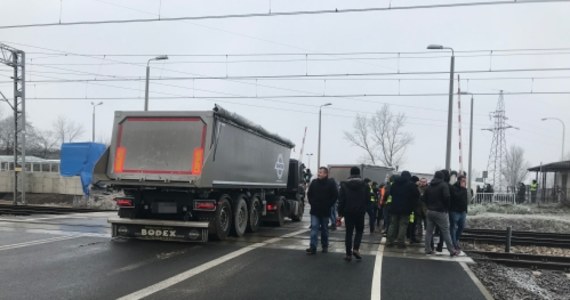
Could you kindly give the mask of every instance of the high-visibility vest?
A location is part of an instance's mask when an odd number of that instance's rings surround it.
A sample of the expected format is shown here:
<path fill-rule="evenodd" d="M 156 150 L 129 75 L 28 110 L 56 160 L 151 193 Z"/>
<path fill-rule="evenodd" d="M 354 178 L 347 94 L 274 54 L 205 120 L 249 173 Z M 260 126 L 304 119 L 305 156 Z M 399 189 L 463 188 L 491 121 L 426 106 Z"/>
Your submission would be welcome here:
<path fill-rule="evenodd" d="M 538 187 L 538 184 L 536 183 L 531 183 L 530 187 L 530 191 L 533 192 L 537 191 Z"/>
<path fill-rule="evenodd" d="M 387 205 L 392 203 L 392 197 L 393 196 L 389 195 L 386 202 Z M 388 183 L 391 185 L 389 186 L 392 186 L 392 182 Z"/>
<path fill-rule="evenodd" d="M 371 202 L 375 202 L 376 200 L 376 199 L 373 187 L 372 186 L 368 187 L 370 188 L 370 200 Z"/>
<path fill-rule="evenodd" d="M 415 216 L 414 212 L 412 212 L 409 217 L 409 223 L 414 223 L 415 217 Z"/>

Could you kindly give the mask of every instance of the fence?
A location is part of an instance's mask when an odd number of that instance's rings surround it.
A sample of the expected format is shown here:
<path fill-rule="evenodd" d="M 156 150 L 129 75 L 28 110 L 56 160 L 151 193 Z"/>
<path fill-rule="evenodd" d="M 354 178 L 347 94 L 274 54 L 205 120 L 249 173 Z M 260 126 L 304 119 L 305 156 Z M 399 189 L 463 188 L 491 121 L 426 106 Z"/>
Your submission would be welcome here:
<path fill-rule="evenodd" d="M 59 173 L 60 162 L 55 162 L 50 161 L 46 162 L 28 162 L 24 165 L 27 172 L 50 172 Z M 0 172 L 6 172 L 14 170 L 14 162 L 0 162 Z"/>
<path fill-rule="evenodd" d="M 488 204 L 492 203 L 505 204 L 516 204 L 516 200 L 515 202 L 516 197 L 514 193 L 477 193 L 474 198 L 474 204 Z"/>

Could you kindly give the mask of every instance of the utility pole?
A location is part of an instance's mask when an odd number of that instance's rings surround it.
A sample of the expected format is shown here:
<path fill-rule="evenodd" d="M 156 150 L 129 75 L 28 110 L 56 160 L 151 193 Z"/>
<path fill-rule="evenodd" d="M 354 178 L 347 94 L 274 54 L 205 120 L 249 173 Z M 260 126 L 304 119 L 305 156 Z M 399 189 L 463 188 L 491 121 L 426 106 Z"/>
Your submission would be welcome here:
<path fill-rule="evenodd" d="M 22 204 L 26 206 L 26 195 L 25 191 L 26 183 L 26 142 L 25 135 L 26 131 L 25 88 L 25 52 L 14 48 L 4 44 L 0 43 L 0 63 L 13 68 L 13 96 L 14 94 L 13 104 L 0 92 L 1 100 L 5 101 L 13 109 L 14 115 L 14 145 L 13 149 L 14 155 L 14 164 L 13 169 L 14 173 L 13 200 L 14 205 Z"/>
<path fill-rule="evenodd" d="M 519 129 L 519 128 L 506 124 L 507 119 L 506 114 L 503 93 L 503 91 L 501 90 L 496 110 L 490 113 L 490 118 L 494 120 L 494 128 L 483 129 L 494 133 L 487 167 L 488 172 L 490 173 L 492 185 L 495 191 L 503 192 L 505 189 L 505 182 L 502 172 L 505 168 L 507 151 L 506 146 L 506 140 L 505 133 L 507 129 Z"/>
<path fill-rule="evenodd" d="M 100 102 L 96 104 L 93 102 L 91 102 L 92 108 L 92 142 L 95 142 L 95 108 L 103 104 L 103 102 Z"/>

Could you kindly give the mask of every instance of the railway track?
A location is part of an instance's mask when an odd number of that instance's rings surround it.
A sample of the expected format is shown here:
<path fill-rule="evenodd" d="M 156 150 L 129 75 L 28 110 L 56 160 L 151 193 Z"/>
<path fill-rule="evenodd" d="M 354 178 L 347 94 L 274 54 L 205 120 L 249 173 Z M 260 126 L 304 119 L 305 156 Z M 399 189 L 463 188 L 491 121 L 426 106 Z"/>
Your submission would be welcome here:
<path fill-rule="evenodd" d="M 570 257 L 550 256 L 528 254 L 510 253 L 479 251 L 468 251 L 469 254 L 476 254 L 477 256 L 472 258 L 479 261 L 489 261 L 505 265 L 514 267 L 529 268 L 535 270 L 557 270 L 566 272 L 570 271 Z"/>
<path fill-rule="evenodd" d="M 570 248 L 570 234 L 546 233 L 538 232 L 516 231 L 512 231 L 511 245 L 555 247 L 564 248 Z M 507 237 L 507 230 L 481 229 L 466 229 L 461 237 L 462 241 L 471 241 L 487 243 L 501 244 L 505 244 Z"/>
<path fill-rule="evenodd" d="M 55 207 L 48 206 L 26 205 L 17 205 L 19 206 L 11 205 L 0 205 L 0 215 L 8 215 L 25 216 L 37 214 L 62 214 L 81 213 L 100 212 L 113 211 L 111 210 L 92 209 L 82 208 Z"/>

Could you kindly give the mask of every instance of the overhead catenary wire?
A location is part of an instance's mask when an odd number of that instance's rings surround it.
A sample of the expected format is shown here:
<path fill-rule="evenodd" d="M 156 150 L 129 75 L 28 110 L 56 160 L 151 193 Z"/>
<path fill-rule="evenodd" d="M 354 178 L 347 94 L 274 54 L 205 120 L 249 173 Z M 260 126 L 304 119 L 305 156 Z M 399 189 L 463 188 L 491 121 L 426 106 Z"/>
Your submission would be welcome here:
<path fill-rule="evenodd" d="M 251 18 L 272 17 L 306 16 L 315 15 L 333 15 L 353 13 L 383 12 L 392 11 L 400 11 L 422 9 L 454 8 L 461 7 L 490 6 L 541 3 L 539 4 L 561 2 L 569 2 L 569 0 L 505 0 L 503 1 L 489 1 L 467 2 L 419 5 L 403 6 L 370 7 L 366 8 L 329 9 L 296 11 L 272 11 L 260 13 L 252 13 L 213 15 L 174 17 L 143 18 L 135 19 L 117 19 L 109 20 L 87 21 L 58 22 L 36 23 L 13 25 L 4 25 L 0 26 L 0 30 L 27 28 L 49 27 L 60 26 L 95 25 L 110 24 L 144 23 L 153 22 L 169 22 L 195 20 L 245 19 Z"/>

